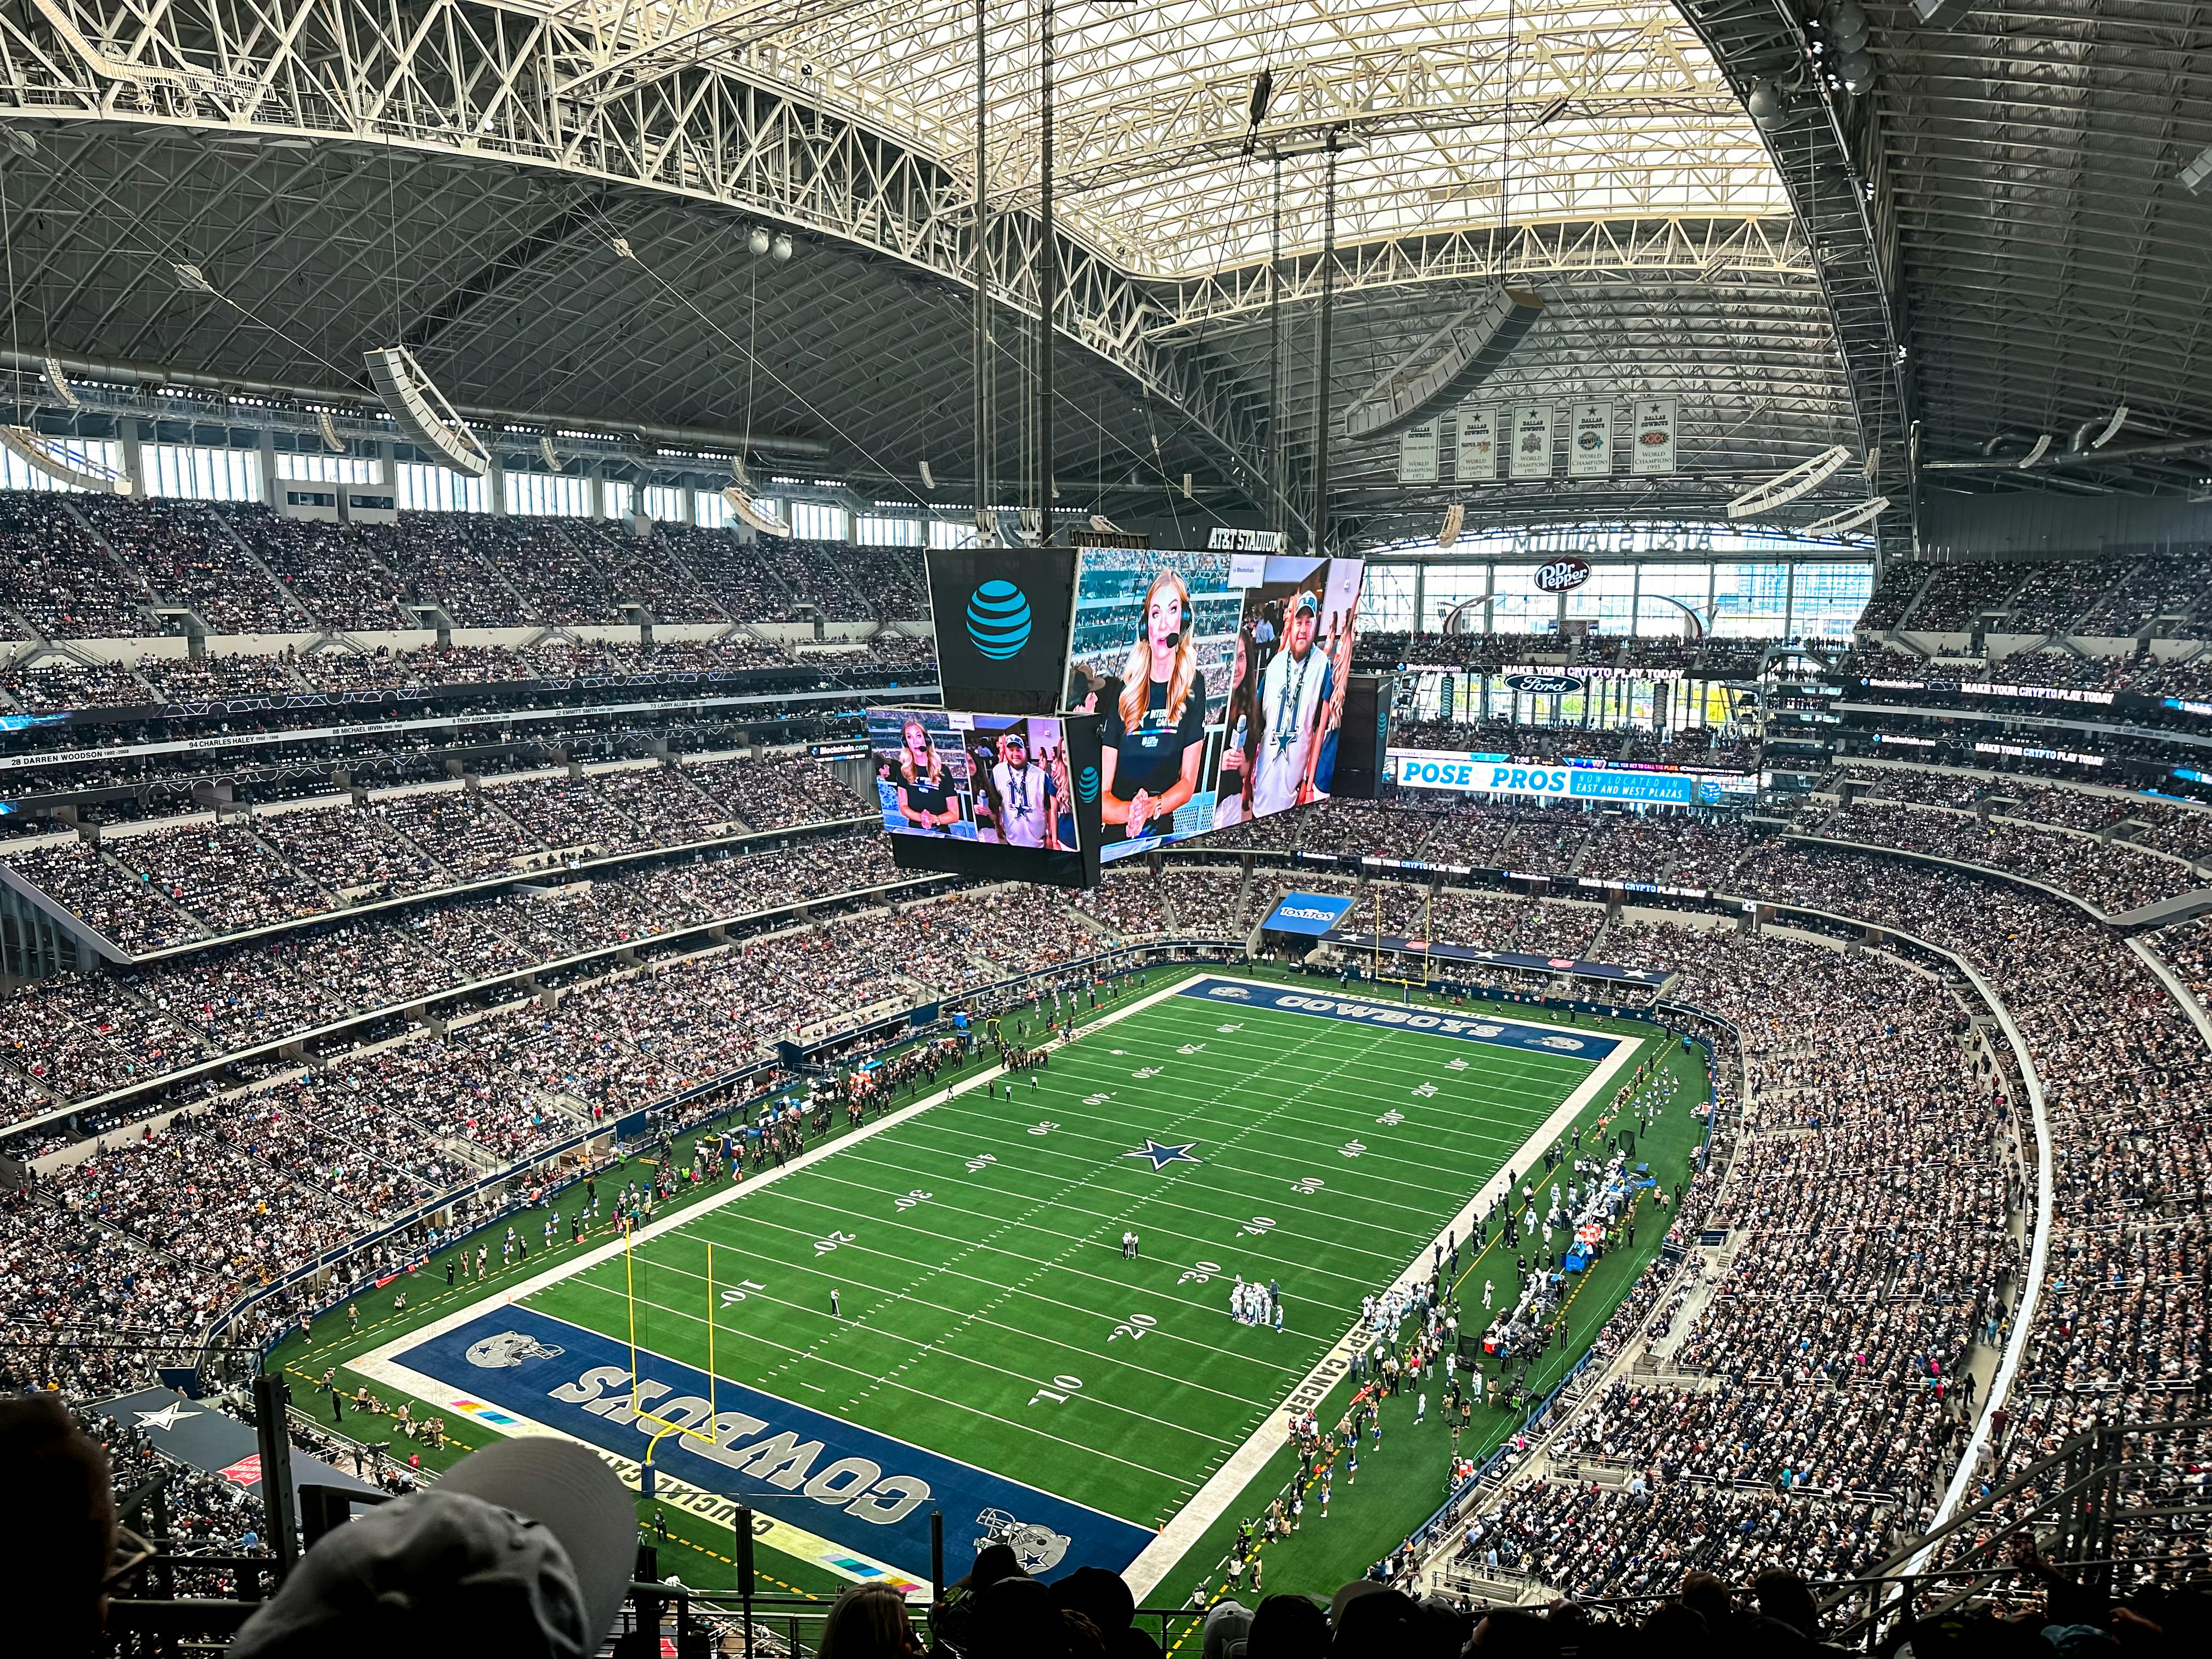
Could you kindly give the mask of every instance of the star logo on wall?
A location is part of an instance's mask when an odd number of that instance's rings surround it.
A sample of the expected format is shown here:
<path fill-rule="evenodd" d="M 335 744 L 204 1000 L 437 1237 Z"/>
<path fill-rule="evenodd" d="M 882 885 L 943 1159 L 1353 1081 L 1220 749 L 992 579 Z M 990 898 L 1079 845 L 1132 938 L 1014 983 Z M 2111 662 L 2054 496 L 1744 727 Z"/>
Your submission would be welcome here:
<path fill-rule="evenodd" d="M 183 1401 L 179 1400 L 158 1411 L 137 1413 L 139 1427 L 170 1431 L 175 1428 L 179 1419 L 204 1413 L 199 1411 L 186 1408 Z"/>
<path fill-rule="evenodd" d="M 1169 1164 L 1178 1161 L 1202 1162 L 1194 1156 L 1193 1149 L 1199 1143 L 1163 1144 L 1148 1136 L 1143 1147 L 1122 1154 L 1127 1158 L 1149 1159 L 1157 1172 Z"/>

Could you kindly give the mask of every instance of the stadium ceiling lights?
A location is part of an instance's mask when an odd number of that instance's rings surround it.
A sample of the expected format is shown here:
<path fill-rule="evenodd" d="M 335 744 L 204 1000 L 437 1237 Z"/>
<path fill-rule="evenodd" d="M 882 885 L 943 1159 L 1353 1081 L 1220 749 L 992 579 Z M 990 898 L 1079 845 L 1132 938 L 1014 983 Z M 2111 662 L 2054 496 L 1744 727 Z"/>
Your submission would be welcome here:
<path fill-rule="evenodd" d="M 1449 321 L 1388 371 L 1346 410 L 1344 419 L 1346 438 L 1352 441 L 1379 438 L 1407 427 L 1447 404 L 1460 401 L 1502 362 L 1541 315 L 1545 302 L 1535 294 L 1498 286 Z"/>
<path fill-rule="evenodd" d="M 761 533 L 787 538 L 793 532 L 789 520 L 773 517 L 763 511 L 751 495 L 738 486 L 732 485 L 724 488 L 721 493 L 726 502 L 743 522 Z"/>
<path fill-rule="evenodd" d="M 789 519 L 774 517 L 762 509 L 752 495 L 749 477 L 742 456 L 732 454 L 728 460 L 736 483 L 721 491 L 724 501 L 740 520 L 759 532 L 788 538 L 793 532 Z"/>
<path fill-rule="evenodd" d="M 1849 452 L 1843 445 L 1837 445 L 1780 476 L 1741 494 L 1728 502 L 1727 516 L 1732 520 L 1747 517 L 1784 505 L 1818 487 L 1849 460 Z"/>

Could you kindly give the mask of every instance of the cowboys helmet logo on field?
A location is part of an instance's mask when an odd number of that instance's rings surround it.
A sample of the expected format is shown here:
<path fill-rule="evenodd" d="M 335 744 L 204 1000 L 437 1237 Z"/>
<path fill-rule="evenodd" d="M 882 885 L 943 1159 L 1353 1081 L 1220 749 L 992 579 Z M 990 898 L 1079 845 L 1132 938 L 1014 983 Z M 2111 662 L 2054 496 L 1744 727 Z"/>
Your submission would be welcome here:
<path fill-rule="evenodd" d="M 1582 1040 L 1558 1036 L 1547 1036 L 1538 1040 L 1542 1045 L 1557 1049 L 1571 1051 L 1579 1051 L 1585 1046 Z"/>
<path fill-rule="evenodd" d="M 1233 986 L 1217 986 L 1211 988 L 1209 994 L 1212 997 L 1240 1000 L 1249 1000 L 1250 993 L 1246 988 Z"/>
<path fill-rule="evenodd" d="M 564 1351 L 560 1347 L 545 1344 L 531 1336 L 510 1330 L 478 1341 L 467 1349 L 465 1358 L 470 1364 L 484 1369 L 503 1369 L 518 1367 L 526 1359 L 559 1358 Z"/>
<path fill-rule="evenodd" d="M 1059 1534 L 1042 1524 L 1018 1521 L 1006 1511 L 988 1508 L 978 1515 L 978 1522 L 985 1530 L 985 1535 L 974 1540 L 978 1552 L 991 1543 L 1004 1543 L 1011 1548 L 1023 1571 L 1033 1576 L 1050 1570 L 1062 1560 L 1072 1541 L 1067 1535 Z"/>

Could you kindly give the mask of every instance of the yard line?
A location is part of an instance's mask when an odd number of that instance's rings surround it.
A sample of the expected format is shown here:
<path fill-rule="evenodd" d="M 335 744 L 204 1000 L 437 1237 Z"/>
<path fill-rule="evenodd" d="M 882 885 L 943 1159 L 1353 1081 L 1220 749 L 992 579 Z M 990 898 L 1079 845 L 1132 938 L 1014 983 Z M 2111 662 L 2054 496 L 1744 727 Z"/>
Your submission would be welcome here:
<path fill-rule="evenodd" d="M 1063 1261 L 1060 1270 L 1090 1281 L 1125 1290 L 1130 1288 L 1128 1282 L 1070 1266 Z M 1002 1218 L 990 1212 L 970 1209 L 933 1198 L 932 1205 L 958 1215 L 972 1217 L 978 1219 L 994 1222 L 1000 1221 Z M 1170 1297 L 1180 1305 L 1209 1309 L 1218 1308 L 1218 1303 L 1213 1299 L 1196 1300 L 1176 1297 Z M 821 1173 L 820 1179 L 836 1181 L 841 1184 L 850 1185 L 863 1192 L 881 1193 L 883 1189 L 861 1182 L 844 1182 L 842 1178 Z M 902 1223 L 895 1218 L 870 1218 L 871 1220 L 886 1221 L 894 1225 L 913 1225 L 913 1224 Z M 1322 1305 L 1329 1305 L 1322 1297 L 1301 1297 Z M 1101 1241 L 1097 1248 L 1112 1248 L 1107 1242 Z M 1155 1295 L 1165 1295 L 1169 1293 L 1154 1290 L 1148 1293 Z M 1000 1253 L 1018 1255 L 1019 1252 L 1003 1250 Z M 1050 1230 L 1034 1227 L 1032 1223 L 1033 1231 L 1047 1231 Z M 1159 1258 L 1141 1258 L 1150 1261 Z M 1336 1248 L 1333 1241 L 1329 1248 Z M 1238 1248 L 1233 1244 L 1224 1248 Z M 1420 1234 L 1424 1238 L 1429 1235 Z M 1408 1237 L 1415 1235 L 1402 1235 Z"/>
<path fill-rule="evenodd" d="M 1130 1124 L 1129 1133 L 1140 1138 L 1145 1131 L 1136 1126 L 1145 1120 L 1133 1117 L 1109 1117 L 1101 1106 L 1087 1106 L 1080 1101 L 1073 1106 L 1063 1106 L 1056 1110 L 1078 1110 L 1081 1113 L 1087 1113 L 1091 1121 L 1113 1121 L 1116 1124 Z M 1424 1217 L 1427 1217 L 1433 1206 L 1413 1206 L 1409 1203 L 1401 1203 L 1395 1199 L 1383 1199 L 1370 1194 L 1359 1195 L 1364 1203 L 1377 1203 Z M 1540 1117 L 1550 1110 L 1553 1097 L 1547 1097 L 1530 1106 L 1522 1106 L 1512 1114 L 1528 1121 L 1540 1121 Z M 982 1118 L 999 1130 L 1008 1130 L 1012 1128 L 1023 1128 L 1020 1125 L 982 1112 L 980 1109 L 951 1109 L 955 1113 L 967 1113 Z M 1258 1170 L 1239 1170 L 1218 1161 L 1212 1161 L 1212 1168 L 1249 1179 L 1257 1179 L 1261 1182 L 1273 1182 L 1279 1177 L 1273 1175 L 1265 1175 Z M 1395 1177 L 1384 1175 L 1370 1175 L 1353 1168 L 1346 1168 L 1342 1174 L 1353 1179 L 1371 1179 L 1381 1183 L 1389 1183 L 1393 1186 L 1407 1186 L 1404 1182 L 1395 1182 Z M 1279 1159 L 1291 1164 L 1291 1156 L 1285 1152 L 1276 1152 L 1261 1146 L 1255 1146 L 1250 1151 L 1260 1157 L 1266 1157 L 1269 1159 Z M 1095 1139 L 1111 1145 L 1114 1141 L 1106 1141 L 1106 1137 L 1099 1137 L 1096 1134 L 1087 1134 L 1079 1128 L 1068 1128 L 1065 1126 L 1061 1126 L 1066 1134 L 1072 1134 L 1079 1139 Z M 1418 1184 L 1423 1192 L 1432 1192 L 1437 1184 L 1432 1182 Z M 1521 1141 L 1502 1141 L 1502 1145 L 1508 1152 Z M 1256 1201 L 1265 1201 L 1265 1195 L 1255 1192 L 1251 1197 Z M 1301 1161 L 1298 1166 L 1310 1172 L 1310 1166 Z M 1321 1168 L 1337 1168 L 1332 1164 L 1321 1164 Z M 947 1102 L 947 1106 L 942 1106 L 935 1110 L 947 1110 L 951 1104 Z M 1129 1102 L 1112 1102 L 1127 1107 Z M 1016 1146 L 1022 1146 L 1022 1141 L 1010 1141 Z M 1341 1148 L 1328 1148 L 1333 1152 L 1338 1152 Z M 1343 1192 L 1343 1186 L 1338 1186 L 1338 1192 Z M 1037 1137 L 1037 1139 L 1048 1139 L 1048 1137 Z M 1406 1159 L 1390 1159 L 1402 1163 Z M 1343 1164 L 1349 1164 L 1349 1159 L 1343 1159 Z M 1366 1133 L 1375 1133 L 1370 1127 Z M 1422 1168 L 1433 1168 L 1433 1166 L 1422 1166 Z M 1409 1119 L 1410 1125 L 1414 1119 Z M 1486 1171 L 1483 1177 L 1486 1180 Z M 1189 1117 L 1194 1117 L 1194 1112 Z"/>
<path fill-rule="evenodd" d="M 1217 1395 L 1240 1406 L 1250 1404 L 1248 1397 L 1181 1376 L 1152 1370 L 1133 1360 L 1121 1359 L 1098 1348 L 1053 1337 L 1042 1331 L 982 1318 L 980 1315 L 965 1313 L 958 1308 L 929 1301 L 908 1291 L 889 1290 L 848 1276 L 833 1275 L 812 1262 L 786 1262 L 778 1258 L 775 1264 L 780 1267 L 793 1267 L 821 1278 L 834 1279 L 841 1285 L 857 1285 L 869 1292 L 967 1321 L 974 1321 L 1091 1358 L 1113 1362 L 1175 1386 L 1195 1389 L 1203 1393 Z M 750 1291 L 747 1300 L 760 1299 L 804 1310 L 819 1318 L 828 1318 L 817 1308 L 763 1291 Z M 668 1273 L 705 1282 L 706 1276 L 672 1261 L 652 1260 L 647 1264 L 653 1273 Z M 992 1285 L 995 1282 L 958 1273 L 957 1269 L 945 1269 L 947 1273 L 961 1278 L 969 1278 L 981 1284 Z M 746 1327 L 724 1324 L 717 1321 L 717 1329 L 743 1329 Z M 1293 1332 L 1304 1340 L 1318 1341 L 1318 1336 Z M 1286 1373 L 1295 1369 L 1294 1364 L 1277 1367 Z M 1052 1301 L 1034 1292 L 1023 1292 L 1038 1299 Z M 1073 1305 L 1055 1301 L 1053 1305 L 1065 1309 Z M 1144 1288 L 1123 1285 L 1123 1291 Z M 1079 1309 L 1074 1310 L 1088 1314 L 1091 1310 Z M 1113 1319 L 1113 1315 L 1095 1316 Z M 1195 1307 L 1204 1304 L 1185 1304 Z"/>
<path fill-rule="evenodd" d="M 856 1241 L 851 1244 L 841 1246 L 840 1251 L 853 1250 L 864 1254 L 880 1256 L 930 1273 L 940 1273 L 968 1280 L 996 1290 L 1009 1291 L 1010 1287 L 1002 1280 L 966 1272 L 948 1263 L 933 1267 L 928 1262 L 862 1245 Z M 957 1243 L 961 1247 L 955 1257 L 971 1249 L 987 1249 L 994 1254 L 1014 1256 L 1024 1261 L 1035 1263 L 1035 1257 L 983 1242 L 953 1239 L 943 1235 L 936 1235 L 949 1243 Z M 1178 1336 L 1177 1340 L 1212 1352 L 1223 1353 L 1274 1370 L 1282 1369 L 1273 1364 L 1206 1343 L 1195 1338 Z M 1024 1226 L 1076 1244 L 1088 1244 L 1088 1239 L 1081 1236 L 1056 1233 L 1051 1230 L 1004 1218 L 993 1218 L 1002 1227 Z M 755 1219 L 758 1224 L 811 1241 L 815 1235 L 811 1229 L 804 1229 L 757 1216 Z M 775 1257 L 779 1266 L 793 1266 L 807 1271 L 820 1271 L 803 1262 L 786 1262 Z M 1036 1297 L 1055 1307 L 1066 1306 L 1048 1297 Z M 720 1241 L 733 1248 L 738 1243 L 735 1238 L 726 1238 Z M 1183 1303 L 1177 1297 L 1178 1305 L 1199 1307 L 1205 1304 Z M 1146 1287 L 1132 1285 L 1128 1290 L 1142 1292 Z M 1159 1327 L 1163 1333 L 1171 1334 L 1165 1327 Z M 1113 1320 L 1113 1316 L 1097 1316 Z M 1019 1292 L 1035 1297 L 1034 1292 Z M 819 1200 L 801 1200 L 817 1204 Z"/>
<path fill-rule="evenodd" d="M 1257 1124 L 1245 1126 L 1243 1133 L 1266 1133 L 1272 1139 L 1289 1141 L 1297 1146 L 1314 1149 L 1316 1154 L 1335 1157 L 1341 1149 L 1326 1140 L 1313 1140 Z M 1369 1146 L 1363 1158 L 1374 1157 L 1380 1162 L 1433 1170 L 1433 1165 L 1424 1164 L 1422 1160 L 1390 1154 L 1379 1146 Z M 1196 1125 L 1219 1124 L 1224 1130 L 1237 1127 L 1233 1122 L 1191 1112 L 1175 1120 Z M 1379 1178 L 1426 1191 L 1433 1189 L 1433 1182 L 1406 1182 L 1386 1176 Z M 1501 1138 L 1488 1138 L 1502 1152 L 1519 1143 Z M 1257 1147 L 1251 1149 L 1263 1156 L 1289 1158 L 1300 1154 L 1269 1152 Z M 939 1111 L 968 1112 L 981 1116 L 971 1109 L 953 1106 L 949 1103 Z M 1373 1133 L 1376 1126 L 1370 1115 L 1365 1133 Z M 1085 1136 L 1075 1131 L 1079 1138 L 1105 1141 L 1105 1137 Z M 993 1120 L 1001 1129 L 1006 1127 L 1001 1120 Z"/>
<path fill-rule="evenodd" d="M 1218 1219 L 1224 1218 L 1218 1210 L 1181 1204 L 1165 1196 L 1165 1190 L 1183 1184 L 1187 1177 L 1164 1174 L 1157 1177 L 1158 1186 L 1139 1196 L 1139 1201 L 1147 1205 L 1155 1204 Z M 1156 1229 L 1170 1239 L 1197 1244 L 1204 1249 L 1223 1249 L 1221 1242 L 1193 1233 L 1181 1232 L 1164 1224 Z M 1352 1250 L 1358 1254 L 1375 1255 L 1385 1260 L 1394 1259 L 1384 1253 L 1368 1250 L 1335 1240 L 1315 1240 L 1305 1235 L 1287 1234 L 1329 1249 Z M 985 1192 L 1000 1193 L 1004 1191 L 956 1175 L 932 1173 L 921 1177 L 941 1182 L 950 1182 Z M 1328 1268 L 1309 1268 L 1305 1270 L 1321 1272 L 1328 1276 L 1364 1286 L 1371 1282 L 1363 1275 L 1338 1273 Z M 1097 1214 L 1109 1221 L 1126 1217 L 1127 1212 L 1111 1213 L 1085 1211 L 1079 1206 L 1061 1200 L 1060 1206 L 1081 1214 Z M 1024 1223 L 1036 1231 L 1060 1237 L 1087 1242 L 1087 1236 L 1062 1233 L 1050 1228 Z M 1266 1260 L 1284 1261 L 1263 1250 L 1257 1250 Z M 1100 1240 L 1096 1248 L 1111 1248 L 1104 1242 Z M 1303 1267 L 1307 1264 L 1297 1263 Z"/>
<path fill-rule="evenodd" d="M 831 1332 L 841 1334 L 856 1331 L 908 1348 L 915 1348 L 1011 1378 L 1026 1387 L 1035 1387 L 1037 1379 L 959 1352 L 940 1346 L 937 1341 L 908 1337 L 895 1332 L 871 1328 L 866 1324 L 866 1310 L 863 1310 L 834 1322 Z M 1224 1446 L 1237 1443 L 1183 1423 L 1164 1419 L 1087 1393 L 1082 1396 L 1108 1408 L 1164 1427 L 1174 1429 Z M 635 1300 L 668 1314 L 687 1324 L 704 1327 L 707 1322 L 697 1315 L 644 1296 Z M 736 1333 L 779 1348 L 786 1346 L 760 1335 L 750 1327 L 716 1320 L 714 1328 L 720 1333 Z M 869 1374 L 813 1349 L 791 1351 L 815 1363 L 830 1364 L 865 1376 Z M 802 1312 L 817 1312 L 801 1304 L 756 1291 L 757 1297 Z M 885 1297 L 885 1304 L 905 1299 L 898 1291 L 883 1291 L 876 1292 Z M 1112 1358 L 1093 1350 L 1078 1350 L 1088 1359 L 1104 1360 Z M 593 1288 L 612 1295 L 625 1295 L 612 1287 L 586 1280 Z M 722 1380 L 735 1382 L 748 1387 L 756 1386 L 739 1377 L 724 1376 Z M 1239 1398 L 1238 1404 L 1248 1407 L 1255 1402 Z M 684 1364 L 678 1356 L 665 1356 Z"/>
<path fill-rule="evenodd" d="M 1030 1425 L 1004 1418 L 960 1401 L 947 1400 L 939 1395 L 926 1393 L 895 1381 L 889 1377 L 873 1377 L 841 1362 L 823 1357 L 817 1357 L 818 1362 L 835 1369 L 866 1377 L 868 1381 L 879 1386 L 893 1388 L 908 1394 L 940 1404 L 948 1405 L 977 1418 L 997 1423 L 1042 1439 L 1048 1440 L 1089 1455 L 1103 1458 L 1143 1474 L 1170 1481 L 1179 1488 L 1186 1486 L 1188 1483 L 1185 1476 L 1155 1469 L 1097 1448 L 1076 1442 L 1070 1441 Z M 805 1351 L 788 1348 L 787 1345 L 779 1344 L 766 1337 L 757 1337 L 757 1340 L 763 1341 L 773 1346 L 785 1347 L 794 1358 L 810 1358 Z M 621 1295 L 611 1288 L 584 1281 L 589 1287 L 612 1295 Z M 565 1322 L 578 1324 L 579 1328 L 596 1334 L 605 1335 L 592 1327 L 574 1321 Z M 1002 1473 L 998 1471 L 982 1470 L 987 1474 Z M 693 1316 L 695 1322 L 704 1323 Z M 756 1391 L 768 1394 L 769 1390 L 762 1389 Z M 1103 1515 L 1109 1511 L 1097 1510 Z M 971 1468 L 981 1468 L 970 1463 Z M 1116 1516 L 1115 1519 L 1127 1519 Z M 902 1438 L 899 1435 L 892 1438 Z M 1095 1507 L 1085 1504 L 1085 1507 Z M 550 1318 L 558 1315 L 549 1315 Z M 734 1378 L 726 1380 L 737 1382 Z"/>

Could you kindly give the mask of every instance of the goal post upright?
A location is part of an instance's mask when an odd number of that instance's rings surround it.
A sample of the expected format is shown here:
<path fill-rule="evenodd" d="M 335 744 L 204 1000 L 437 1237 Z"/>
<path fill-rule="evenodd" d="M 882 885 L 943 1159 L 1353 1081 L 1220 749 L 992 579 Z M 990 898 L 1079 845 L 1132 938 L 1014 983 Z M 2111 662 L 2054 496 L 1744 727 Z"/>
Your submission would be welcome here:
<path fill-rule="evenodd" d="M 630 1409 L 636 1422 L 653 1430 L 641 1467 L 641 1493 L 648 1499 L 656 1495 L 654 1456 L 661 1442 L 672 1435 L 684 1436 L 714 1444 L 718 1404 L 714 1343 L 716 1299 L 713 1243 L 708 1241 L 704 1291 L 707 1337 L 707 1412 L 702 1420 L 682 1422 L 645 1408 L 639 1394 L 636 1272 L 634 1231 L 626 1230 L 624 1242 L 626 1298 L 628 1302 L 630 1354 Z"/>

